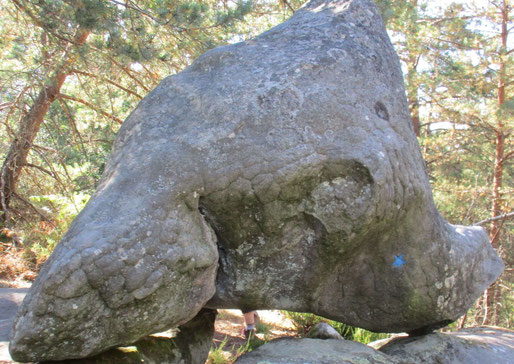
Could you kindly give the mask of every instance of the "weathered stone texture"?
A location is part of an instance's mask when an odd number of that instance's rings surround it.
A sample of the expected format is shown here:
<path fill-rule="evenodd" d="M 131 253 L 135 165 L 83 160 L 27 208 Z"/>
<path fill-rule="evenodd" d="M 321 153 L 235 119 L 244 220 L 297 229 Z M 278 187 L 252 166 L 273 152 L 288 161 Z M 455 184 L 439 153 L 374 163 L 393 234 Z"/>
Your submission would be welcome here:
<path fill-rule="evenodd" d="M 236 364 L 277 364 L 282 363 L 297 364 L 358 364 L 460 364 L 514 364 L 514 331 L 498 328 L 482 327 L 463 330 L 453 333 L 435 333 L 414 337 L 399 337 L 388 340 L 380 340 L 386 344 L 377 345 L 369 344 L 374 347 L 381 347 L 379 352 L 369 346 L 355 342 L 343 340 L 291 339 L 292 338 L 274 340 L 239 358 Z"/>
<path fill-rule="evenodd" d="M 11 344 L 11 353 L 18 361 L 83 357 L 189 321 L 206 303 L 211 308 L 282 309 L 311 312 L 374 331 L 422 331 L 455 320 L 500 273 L 503 265 L 492 249 L 483 229 L 449 226 L 436 211 L 419 148 L 412 129 L 399 63 L 372 0 L 311 1 L 288 21 L 254 39 L 209 51 L 184 71 L 166 79 L 141 102 L 121 128 L 99 187 L 44 267 L 20 311 Z"/>
<path fill-rule="evenodd" d="M 334 339 L 323 340 L 315 339 L 302 339 L 285 338 L 272 341 L 241 357 L 234 363 L 239 364 L 343 364 L 404 364 L 403 362 L 373 349 L 363 344 L 351 341 Z"/>
<path fill-rule="evenodd" d="M 177 334 L 173 337 L 163 336 L 148 336 L 127 347 L 120 347 L 112 349 L 92 357 L 81 359 L 45 362 L 45 364 L 160 364 L 205 364 L 207 358 L 212 344 L 212 338 L 214 334 L 214 325 L 216 316 L 216 312 L 212 310 L 201 310 L 198 315 L 186 324 L 180 327 Z"/>
<path fill-rule="evenodd" d="M 448 364 L 514 364 L 514 332 L 506 329 L 489 327 L 478 327 L 447 334 L 435 333 L 418 337 L 406 337 L 393 339 L 381 347 L 380 351 L 395 359 L 402 360 L 410 364 L 424 363 L 429 364 L 437 364 L 441 363 Z"/>
<path fill-rule="evenodd" d="M 214 324 L 216 317 L 216 311 L 210 310 L 201 310 L 191 321 L 177 329 L 178 333 L 172 337 L 167 333 L 164 335 L 148 336 L 127 347 L 122 347 L 114 348 L 100 354 L 88 358 L 46 362 L 42 362 L 39 364 L 139 364 L 143 363 L 148 364 L 205 364 L 212 344 L 212 338 L 214 334 Z"/>
<path fill-rule="evenodd" d="M 309 331 L 306 336 L 307 338 L 324 339 L 336 339 L 343 340 L 343 338 L 335 328 L 324 322 L 319 322 L 313 326 Z"/>

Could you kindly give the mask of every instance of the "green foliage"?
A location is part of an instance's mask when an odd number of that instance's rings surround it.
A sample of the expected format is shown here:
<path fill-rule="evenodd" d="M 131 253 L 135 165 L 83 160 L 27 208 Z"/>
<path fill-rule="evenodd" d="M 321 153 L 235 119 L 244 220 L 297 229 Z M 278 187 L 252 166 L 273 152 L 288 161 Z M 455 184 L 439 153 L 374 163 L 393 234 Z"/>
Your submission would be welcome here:
<path fill-rule="evenodd" d="M 212 364 L 222 364 L 229 363 L 233 361 L 232 359 L 233 359 L 229 352 L 223 350 L 227 344 L 228 340 L 228 337 L 226 337 L 221 344 L 217 347 L 213 347 L 209 352 L 208 356 L 207 363 Z"/>
<path fill-rule="evenodd" d="M 244 354 L 252 351 L 263 345 L 267 342 L 271 340 L 270 329 L 269 325 L 259 321 L 256 325 L 256 331 L 259 333 L 264 335 L 264 341 L 255 335 L 251 335 L 247 341 L 236 349 L 233 345 L 228 351 L 226 348 L 228 341 L 228 336 L 217 346 L 211 347 L 206 364 L 229 364 L 234 362 L 239 357 Z"/>
<path fill-rule="evenodd" d="M 513 84 L 506 81 L 513 78 L 511 50 L 498 31 L 502 29 L 502 2 L 475 2 L 442 4 L 437 7 L 424 0 L 394 1 L 393 14 L 388 24 L 394 44 L 399 54 L 405 71 L 407 92 L 413 119 L 417 116 L 420 120 L 420 143 L 424 154 L 437 208 L 449 222 L 456 224 L 472 224 L 488 218 L 494 213 L 493 205 L 505 212 L 512 211 L 514 192 L 512 160 L 513 155 L 511 132 L 514 128 L 511 101 Z M 513 220 L 507 220 L 502 225 L 499 242 L 499 252 L 508 267 L 512 267 L 514 228 Z M 510 313 L 505 309 L 512 300 L 512 277 L 507 274 L 501 279 L 502 293 L 497 304 L 501 325 L 511 325 Z M 505 38 L 512 36 L 512 15 L 507 20 Z M 480 324 L 479 316 L 472 312 L 468 318 L 468 324 Z M 499 96 L 501 83 L 505 83 L 505 103 L 501 104 Z M 501 180 L 496 179 L 497 171 L 501 171 Z M 503 150 L 500 164 L 497 156 Z M 504 10 L 512 13 L 512 8 Z"/>
<path fill-rule="evenodd" d="M 237 356 L 239 356 L 245 353 L 250 352 L 265 344 L 268 340 L 263 340 L 258 337 L 257 336 L 252 334 L 245 344 L 239 348 L 238 348 L 237 352 Z"/>
<path fill-rule="evenodd" d="M 374 0 L 374 1 L 378 8 L 381 16 L 385 24 L 388 24 L 389 20 L 394 16 L 395 12 L 395 5 L 393 5 L 394 1 L 395 0 Z"/>
<path fill-rule="evenodd" d="M 300 337 L 304 337 L 310 330 L 313 326 L 319 322 L 325 322 L 334 328 L 344 339 L 356 341 L 365 344 L 378 340 L 390 337 L 388 334 L 376 333 L 363 329 L 355 327 L 331 320 L 309 313 L 303 313 L 288 311 L 283 311 L 283 312 L 287 318 L 291 319 Z"/>
<path fill-rule="evenodd" d="M 32 196 L 31 201 L 36 208 L 42 211 L 57 212 L 46 218 L 51 218 L 51 220 L 38 223 L 37 228 L 30 229 L 24 237 L 24 246 L 27 251 L 33 252 L 38 260 L 44 261 L 48 257 L 69 227 L 74 218 L 83 208 L 89 199 L 89 196 L 82 193 L 77 193 L 68 198 L 58 195 L 50 195 Z"/>
<path fill-rule="evenodd" d="M 216 15 L 218 25 L 219 24 L 225 24 L 223 25 L 230 24 L 236 20 L 243 20 L 244 16 L 251 12 L 253 6 L 250 1 L 239 1 L 234 9 L 229 9 L 225 12 L 219 11 Z"/>
<path fill-rule="evenodd" d="M 281 21 L 291 13 L 279 3 L 264 1 L 240 1 L 184 0 L 180 1 L 162 0 L 142 1 L 48 0 L 36 1 L 0 2 L 0 57 L 2 64 L 0 71 L 0 118 L 5 132 L 0 133 L 0 157 L 3 161 L 12 142 L 17 136 L 18 124 L 34 101 L 41 89 L 53 76 L 65 59 L 72 62 L 67 67 L 67 78 L 60 91 L 63 96 L 51 104 L 29 155 L 16 191 L 21 198 L 12 201 L 14 226 L 24 232 L 27 249 L 42 259 L 50 253 L 81 206 L 76 200 L 76 196 L 88 196 L 92 194 L 102 174 L 116 133 L 122 120 L 126 118 L 142 98 L 166 76 L 180 71 L 209 48 L 232 41 L 242 40 L 264 30 Z M 71 41 L 79 28 L 86 28 L 91 31 L 85 44 L 79 48 Z M 43 221 L 51 228 L 39 229 L 39 221 Z M 71 213 L 67 206 L 75 206 Z"/>
<path fill-rule="evenodd" d="M 256 332 L 263 335 L 265 339 L 265 341 L 269 341 L 270 340 L 271 326 L 261 321 L 258 321 L 257 320 L 255 330 L 256 328 Z"/>

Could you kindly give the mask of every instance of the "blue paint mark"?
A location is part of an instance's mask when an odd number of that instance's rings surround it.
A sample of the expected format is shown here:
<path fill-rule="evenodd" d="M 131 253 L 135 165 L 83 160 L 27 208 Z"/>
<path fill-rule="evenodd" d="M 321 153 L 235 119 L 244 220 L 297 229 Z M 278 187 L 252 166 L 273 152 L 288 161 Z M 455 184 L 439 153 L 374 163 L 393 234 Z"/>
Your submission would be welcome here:
<path fill-rule="evenodd" d="M 395 260 L 392 266 L 401 269 L 404 264 L 406 264 L 406 260 L 405 262 L 403 254 L 401 254 L 396 256 L 395 255 Z"/>

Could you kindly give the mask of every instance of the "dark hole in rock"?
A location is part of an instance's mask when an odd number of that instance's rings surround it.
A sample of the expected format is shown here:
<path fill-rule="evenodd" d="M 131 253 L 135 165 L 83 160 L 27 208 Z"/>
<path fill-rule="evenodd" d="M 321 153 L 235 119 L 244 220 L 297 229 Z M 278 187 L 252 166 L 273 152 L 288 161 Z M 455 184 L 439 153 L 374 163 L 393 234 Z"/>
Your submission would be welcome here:
<path fill-rule="evenodd" d="M 387 121 L 391 120 L 390 119 L 388 111 L 386 107 L 381 101 L 377 101 L 374 107 L 376 115 Z"/>

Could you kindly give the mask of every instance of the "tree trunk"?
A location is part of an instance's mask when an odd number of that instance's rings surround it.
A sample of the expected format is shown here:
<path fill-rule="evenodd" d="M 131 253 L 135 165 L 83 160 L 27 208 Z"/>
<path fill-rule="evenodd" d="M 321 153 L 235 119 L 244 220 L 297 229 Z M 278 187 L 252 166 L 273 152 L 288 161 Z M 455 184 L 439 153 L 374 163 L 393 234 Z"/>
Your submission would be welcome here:
<path fill-rule="evenodd" d="M 495 136 L 495 161 L 493 179 L 493 189 L 492 218 L 502 215 L 502 191 L 504 151 L 505 136 L 503 119 L 500 111 L 497 122 Z M 503 0 L 501 11 L 502 17 L 501 30 L 501 49 L 499 58 L 498 87 L 497 91 L 498 109 L 501 111 L 506 101 L 506 71 L 505 58 L 507 51 L 507 43 L 508 31 L 507 27 L 508 21 L 508 8 L 505 0 Z M 497 309 L 497 302 L 499 298 L 499 287 L 497 281 L 487 289 L 486 293 L 485 312 L 483 324 L 486 325 L 492 324 L 497 325 L 498 318 L 496 313 Z M 490 235 L 492 247 L 498 250 L 500 246 L 500 232 L 502 225 L 501 219 L 492 221 Z"/>
<path fill-rule="evenodd" d="M 27 162 L 27 157 L 36 136 L 47 112 L 50 106 L 56 99 L 64 82 L 70 71 L 71 64 L 76 60 L 72 53 L 72 49 L 73 45 L 77 46 L 84 44 L 89 34 L 88 30 L 79 28 L 75 34 L 73 44 L 68 46 L 64 53 L 61 61 L 57 66 L 54 73 L 45 85 L 40 91 L 34 103 L 21 120 L 16 136 L 11 145 L 5 160 L 1 169 L 0 180 L 0 207 L 3 212 L 1 219 L 6 222 L 10 219 L 9 212 L 9 207 L 16 190 L 17 185 L 23 168 Z"/>

